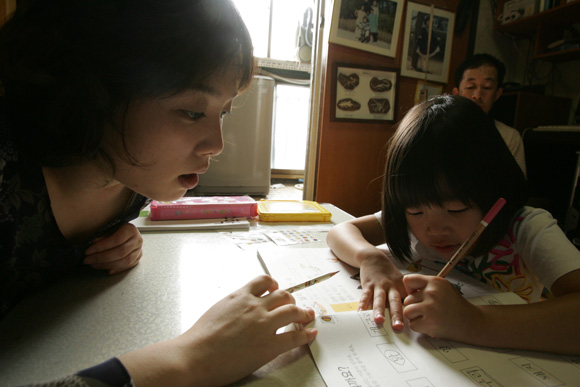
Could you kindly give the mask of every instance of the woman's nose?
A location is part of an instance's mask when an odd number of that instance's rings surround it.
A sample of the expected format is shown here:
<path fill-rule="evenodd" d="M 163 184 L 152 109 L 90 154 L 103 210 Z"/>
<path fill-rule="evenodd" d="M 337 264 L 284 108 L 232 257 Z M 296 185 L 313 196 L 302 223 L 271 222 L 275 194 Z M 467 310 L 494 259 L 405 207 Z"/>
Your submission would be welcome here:
<path fill-rule="evenodd" d="M 222 129 L 222 120 L 220 119 L 214 123 L 210 125 L 207 129 L 207 135 L 205 139 L 199 148 L 199 153 L 205 155 L 214 156 L 218 155 L 223 151 L 224 145 Z"/>

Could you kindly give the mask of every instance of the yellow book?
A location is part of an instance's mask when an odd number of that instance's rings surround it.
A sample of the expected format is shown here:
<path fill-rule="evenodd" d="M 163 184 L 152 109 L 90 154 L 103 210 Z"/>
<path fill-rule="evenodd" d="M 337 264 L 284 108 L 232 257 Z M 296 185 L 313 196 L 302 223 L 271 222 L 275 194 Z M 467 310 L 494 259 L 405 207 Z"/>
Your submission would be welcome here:
<path fill-rule="evenodd" d="M 258 212 L 260 221 L 271 222 L 326 222 L 330 221 L 332 214 L 317 203 L 313 201 L 299 200 L 260 200 L 258 203 Z"/>

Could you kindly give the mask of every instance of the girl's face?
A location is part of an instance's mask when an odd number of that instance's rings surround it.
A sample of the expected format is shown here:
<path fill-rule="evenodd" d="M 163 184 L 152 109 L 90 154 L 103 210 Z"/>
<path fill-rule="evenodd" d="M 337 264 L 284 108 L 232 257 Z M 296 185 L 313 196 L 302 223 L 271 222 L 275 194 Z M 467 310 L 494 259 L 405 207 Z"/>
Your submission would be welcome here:
<path fill-rule="evenodd" d="M 134 165 L 120 157 L 114 160 L 117 166 L 116 180 L 128 188 L 149 198 L 164 201 L 170 201 L 182 197 L 188 189 L 194 188 L 198 183 L 200 174 L 204 174 L 210 165 L 210 157 L 220 154 L 223 148 L 223 142 L 221 129 L 223 116 L 231 110 L 231 104 L 236 92 L 237 80 L 221 73 L 209 79 L 200 89 L 186 91 L 172 96 L 156 99 L 148 99 L 135 102 L 130 105 L 125 119 L 126 145 L 129 152 L 140 165 Z"/>
<path fill-rule="evenodd" d="M 423 245 L 436 253 L 445 260 L 449 260 L 465 240 L 467 240 L 483 217 L 482 211 L 474 204 L 468 205 L 458 200 L 452 200 L 444 203 L 443 207 L 424 206 L 407 208 L 405 213 L 408 224 L 411 230 L 416 237 Z"/>

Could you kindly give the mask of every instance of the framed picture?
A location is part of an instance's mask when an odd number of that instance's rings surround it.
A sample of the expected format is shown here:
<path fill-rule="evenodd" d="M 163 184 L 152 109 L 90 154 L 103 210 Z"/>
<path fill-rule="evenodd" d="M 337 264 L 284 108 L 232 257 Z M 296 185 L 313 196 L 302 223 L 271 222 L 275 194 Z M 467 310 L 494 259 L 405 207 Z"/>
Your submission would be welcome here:
<path fill-rule="evenodd" d="M 401 66 L 401 75 L 431 81 L 446 83 L 448 79 L 449 65 L 452 48 L 452 38 L 455 18 L 452 12 L 446 11 L 415 3 L 407 3 L 407 9 L 404 35 L 403 56 Z"/>
<path fill-rule="evenodd" d="M 397 83 L 397 72 L 391 69 L 355 66 L 346 64 L 335 63 L 333 67 L 332 82 L 332 92 L 331 121 L 393 121 L 395 117 L 395 102 Z"/>
<path fill-rule="evenodd" d="M 404 0 L 335 0 L 334 4 L 330 37 L 330 42 L 391 57 L 396 56 Z"/>
<path fill-rule="evenodd" d="M 425 101 L 430 98 L 442 94 L 443 89 L 442 85 L 429 83 L 422 80 L 418 80 L 417 83 L 415 97 L 413 102 L 418 103 Z"/>

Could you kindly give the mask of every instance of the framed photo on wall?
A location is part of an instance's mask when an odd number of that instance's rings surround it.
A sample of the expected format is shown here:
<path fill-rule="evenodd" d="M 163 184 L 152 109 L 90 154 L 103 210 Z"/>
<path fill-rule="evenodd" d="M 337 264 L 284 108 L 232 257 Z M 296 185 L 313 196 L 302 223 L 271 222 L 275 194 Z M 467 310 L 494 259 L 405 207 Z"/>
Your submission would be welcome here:
<path fill-rule="evenodd" d="M 332 78 L 331 121 L 393 121 L 395 117 L 395 102 L 397 83 L 397 72 L 392 69 L 381 68 L 335 63 L 333 67 Z"/>
<path fill-rule="evenodd" d="M 404 0 L 335 0 L 334 4 L 330 37 L 330 42 L 390 57 L 396 56 Z"/>
<path fill-rule="evenodd" d="M 435 96 L 441 95 L 443 91 L 443 87 L 438 84 L 434 84 L 420 80 L 417 83 L 415 96 L 414 101 L 415 103 L 419 103 L 431 98 Z"/>
<path fill-rule="evenodd" d="M 401 63 L 401 75 L 436 82 L 447 83 L 448 79 L 449 65 L 452 48 L 452 41 L 455 17 L 454 13 L 423 5 L 409 2 L 407 6 L 403 48 L 403 57 Z M 433 14 L 431 23 L 431 11 Z"/>

